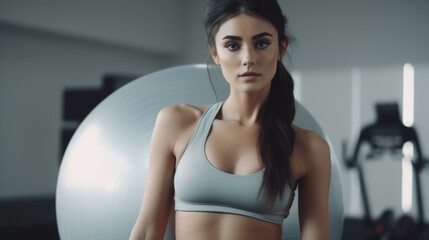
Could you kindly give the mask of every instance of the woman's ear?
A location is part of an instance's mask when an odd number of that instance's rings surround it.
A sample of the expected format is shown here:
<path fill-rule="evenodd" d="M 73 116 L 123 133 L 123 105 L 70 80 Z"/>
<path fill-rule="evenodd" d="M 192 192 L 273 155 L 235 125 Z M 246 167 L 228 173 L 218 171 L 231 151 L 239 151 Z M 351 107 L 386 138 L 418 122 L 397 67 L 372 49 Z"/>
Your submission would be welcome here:
<path fill-rule="evenodd" d="M 287 40 L 283 40 L 281 44 L 280 45 L 278 60 L 282 60 L 287 51 L 288 43 L 288 41 Z"/>
<path fill-rule="evenodd" d="M 219 61 L 218 56 L 216 49 L 216 48 L 209 46 L 210 52 L 213 60 L 216 65 L 219 65 Z"/>

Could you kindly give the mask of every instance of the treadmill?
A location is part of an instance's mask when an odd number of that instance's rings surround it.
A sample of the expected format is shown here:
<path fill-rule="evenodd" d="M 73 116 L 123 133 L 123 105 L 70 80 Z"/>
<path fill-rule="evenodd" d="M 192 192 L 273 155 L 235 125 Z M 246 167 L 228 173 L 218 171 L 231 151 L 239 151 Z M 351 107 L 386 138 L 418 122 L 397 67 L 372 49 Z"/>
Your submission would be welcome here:
<path fill-rule="evenodd" d="M 400 119 L 399 108 L 397 103 L 380 103 L 375 105 L 377 118 L 375 123 L 365 126 L 361 131 L 357 142 L 351 157 L 347 157 L 346 152 L 346 146 L 343 147 L 343 158 L 348 169 L 357 169 L 364 211 L 364 223 L 370 230 L 366 239 L 404 239 L 394 235 L 406 235 L 405 239 L 413 239 L 424 240 L 429 239 L 429 235 L 425 225 L 424 209 L 422 195 L 420 174 L 428 162 L 423 157 L 416 130 L 412 127 L 405 126 Z M 385 152 L 402 152 L 403 145 L 410 141 L 414 146 L 415 152 L 414 157 L 411 161 L 413 168 L 416 193 L 417 207 L 417 222 L 411 216 L 404 216 L 394 224 L 393 215 L 393 211 L 386 210 L 379 219 L 373 219 L 371 215 L 371 208 L 369 202 L 363 168 L 359 160 L 359 154 L 364 143 L 369 144 L 370 150 L 367 157 L 373 159 Z"/>

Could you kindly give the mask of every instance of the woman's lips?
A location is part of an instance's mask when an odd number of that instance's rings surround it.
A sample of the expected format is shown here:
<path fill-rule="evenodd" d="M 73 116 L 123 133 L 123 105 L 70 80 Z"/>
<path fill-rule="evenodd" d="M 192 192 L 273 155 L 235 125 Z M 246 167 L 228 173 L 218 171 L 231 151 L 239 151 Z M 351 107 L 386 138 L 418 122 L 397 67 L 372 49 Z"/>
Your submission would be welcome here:
<path fill-rule="evenodd" d="M 245 72 L 241 74 L 239 74 L 239 77 L 255 76 L 259 76 L 262 74 L 258 73 L 249 71 L 247 72 Z"/>
<path fill-rule="evenodd" d="M 240 79 L 242 79 L 246 81 L 250 81 L 254 80 L 262 74 L 258 73 L 249 71 L 238 75 Z"/>

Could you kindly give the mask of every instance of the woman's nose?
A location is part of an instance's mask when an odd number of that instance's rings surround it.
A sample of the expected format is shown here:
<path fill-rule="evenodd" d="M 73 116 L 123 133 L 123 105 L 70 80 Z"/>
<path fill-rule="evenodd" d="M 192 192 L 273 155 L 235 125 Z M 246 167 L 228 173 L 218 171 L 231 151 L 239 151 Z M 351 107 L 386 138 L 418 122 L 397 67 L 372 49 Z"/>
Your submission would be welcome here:
<path fill-rule="evenodd" d="M 254 61 L 250 60 L 244 60 L 243 63 L 244 66 L 249 66 L 254 65 Z"/>
<path fill-rule="evenodd" d="M 243 66 L 247 66 L 254 65 L 255 63 L 255 59 L 254 54 L 252 49 L 248 47 L 244 48 L 243 47 L 243 51 L 242 62 Z"/>

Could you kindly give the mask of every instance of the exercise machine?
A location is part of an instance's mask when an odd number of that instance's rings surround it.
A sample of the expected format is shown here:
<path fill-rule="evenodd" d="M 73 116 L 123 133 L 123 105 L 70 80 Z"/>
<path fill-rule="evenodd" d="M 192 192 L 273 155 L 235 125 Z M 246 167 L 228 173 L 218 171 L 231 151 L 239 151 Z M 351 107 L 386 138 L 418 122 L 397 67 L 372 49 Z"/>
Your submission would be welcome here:
<path fill-rule="evenodd" d="M 346 146 L 343 146 L 343 157 L 347 168 L 357 170 L 361 193 L 364 211 L 364 222 L 368 229 L 369 229 L 365 239 L 372 240 L 403 240 L 429 240 L 428 228 L 426 229 L 425 222 L 423 200 L 421 186 L 420 174 L 427 164 L 427 160 L 423 158 L 421 149 L 416 130 L 412 127 L 408 127 L 403 124 L 400 118 L 399 109 L 397 103 L 384 103 L 375 105 L 377 118 L 375 123 L 365 126 L 361 131 L 357 142 L 351 157 L 347 157 L 347 151 Z M 410 141 L 413 144 L 415 153 L 411 161 L 413 169 L 417 204 L 417 217 L 416 221 L 411 215 L 404 215 L 395 221 L 394 215 L 393 211 L 389 209 L 383 212 L 381 216 L 377 219 L 373 219 L 371 215 L 371 208 L 369 202 L 363 168 L 359 160 L 361 149 L 364 144 L 369 144 L 370 149 L 366 159 L 375 159 L 385 153 L 395 153 L 402 152 L 403 145 Z"/>

